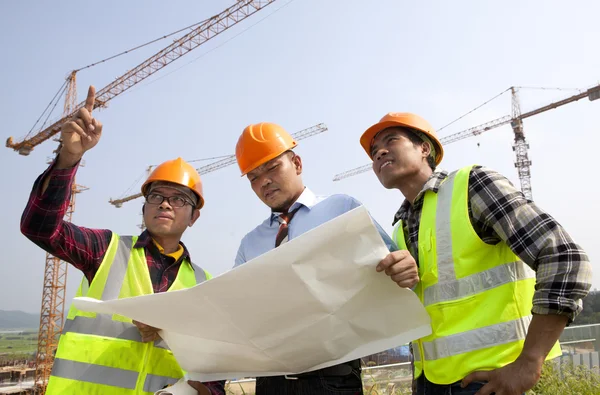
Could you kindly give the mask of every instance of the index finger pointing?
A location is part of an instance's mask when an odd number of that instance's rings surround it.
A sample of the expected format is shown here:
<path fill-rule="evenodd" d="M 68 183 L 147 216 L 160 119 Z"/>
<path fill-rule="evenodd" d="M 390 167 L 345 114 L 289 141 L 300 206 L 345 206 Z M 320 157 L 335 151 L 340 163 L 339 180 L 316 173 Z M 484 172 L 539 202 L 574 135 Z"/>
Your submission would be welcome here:
<path fill-rule="evenodd" d="M 85 107 L 90 114 L 92 113 L 94 107 L 95 99 L 95 93 L 96 95 L 95 86 L 91 85 L 88 90 L 87 99 L 86 97 Z"/>

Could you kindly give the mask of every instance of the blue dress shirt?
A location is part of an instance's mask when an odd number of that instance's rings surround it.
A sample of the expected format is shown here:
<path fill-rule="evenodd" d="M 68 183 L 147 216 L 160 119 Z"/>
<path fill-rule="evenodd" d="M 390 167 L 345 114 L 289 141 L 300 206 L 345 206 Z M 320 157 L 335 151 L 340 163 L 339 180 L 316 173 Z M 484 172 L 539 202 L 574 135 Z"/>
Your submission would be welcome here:
<path fill-rule="evenodd" d="M 290 240 L 320 225 L 361 205 L 359 201 L 350 196 L 343 194 L 337 194 L 329 196 L 317 196 L 306 187 L 303 192 L 297 200 L 290 208 L 290 212 L 297 207 L 301 206 L 290 222 L 288 228 L 288 236 Z M 280 213 L 272 212 L 268 218 L 244 237 L 241 242 L 236 258 L 234 267 L 242 264 L 275 248 L 275 240 L 280 224 L 278 220 Z M 397 247 L 389 236 L 375 220 L 374 222 L 389 251 L 396 251 Z"/>

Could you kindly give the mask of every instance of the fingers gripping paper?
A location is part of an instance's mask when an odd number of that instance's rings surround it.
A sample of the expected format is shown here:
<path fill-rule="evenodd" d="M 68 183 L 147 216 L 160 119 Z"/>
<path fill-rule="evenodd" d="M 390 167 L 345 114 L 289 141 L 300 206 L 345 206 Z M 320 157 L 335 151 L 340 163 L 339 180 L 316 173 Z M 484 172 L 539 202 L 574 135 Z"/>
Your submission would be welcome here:
<path fill-rule="evenodd" d="M 104 302 L 88 298 L 76 298 L 74 303 L 80 310 L 123 315 L 161 329 L 161 335 L 173 352 L 182 368 L 187 371 L 190 378 L 201 381 L 298 373 L 330 366 L 398 346 L 431 333 L 429 316 L 412 290 L 400 288 L 383 273 L 377 273 L 375 267 L 388 251 L 365 208 L 361 206 L 334 219 L 232 270 L 190 289 Z"/>

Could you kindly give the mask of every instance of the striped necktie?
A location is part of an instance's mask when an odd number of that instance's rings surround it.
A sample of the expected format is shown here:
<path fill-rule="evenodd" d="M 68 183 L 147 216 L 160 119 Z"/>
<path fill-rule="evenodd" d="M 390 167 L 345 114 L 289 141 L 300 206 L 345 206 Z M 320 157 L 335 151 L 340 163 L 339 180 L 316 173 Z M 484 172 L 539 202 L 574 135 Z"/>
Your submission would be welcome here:
<path fill-rule="evenodd" d="M 297 208 L 288 213 L 287 211 L 286 211 L 279 215 L 279 220 L 280 226 L 276 238 L 275 243 L 275 247 L 277 247 L 284 243 L 288 241 L 288 225 L 294 216 L 301 206 L 298 206 Z"/>

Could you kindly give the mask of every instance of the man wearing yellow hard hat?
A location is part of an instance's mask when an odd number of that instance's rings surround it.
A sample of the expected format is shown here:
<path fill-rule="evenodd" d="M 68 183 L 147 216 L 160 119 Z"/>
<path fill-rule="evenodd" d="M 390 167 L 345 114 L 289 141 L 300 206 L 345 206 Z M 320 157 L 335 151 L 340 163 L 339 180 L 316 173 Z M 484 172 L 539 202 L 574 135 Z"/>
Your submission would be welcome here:
<path fill-rule="evenodd" d="M 449 173 L 437 167 L 444 156 L 444 150 L 432 126 L 420 116 L 409 113 L 389 113 L 362 134 L 360 144 L 373 162 L 373 171 L 386 189 L 400 189 L 404 200 L 394 217 L 394 241 L 417 261 L 420 280 L 415 290 L 431 317 L 432 334 L 413 343 L 416 394 L 522 394 L 533 387 L 539 379 L 544 360 L 561 355 L 558 339 L 564 328 L 582 310 L 582 301 L 591 287 L 591 267 L 587 256 L 557 221 L 529 200 L 501 174 L 481 166 L 470 165 Z"/>
<path fill-rule="evenodd" d="M 85 107 L 61 127 L 62 144 L 58 156 L 48 169 L 36 180 L 21 221 L 21 232 L 41 248 L 83 272 L 84 276 L 76 295 L 104 300 L 117 299 L 161 292 L 166 292 L 191 287 L 210 278 L 210 274 L 192 263 L 189 253 L 181 241 L 184 231 L 195 223 L 204 204 L 202 184 L 197 170 L 180 158 L 165 162 L 157 167 L 142 186 L 141 190 L 144 196 L 143 215 L 147 230 L 138 236 L 121 236 L 109 230 L 84 228 L 62 220 L 68 209 L 74 180 L 78 165 L 85 152 L 93 148 L 101 138 L 102 124 L 92 116 L 95 93 L 94 87 L 90 87 Z M 123 317 L 82 312 L 71 306 L 60 339 L 46 393 L 50 395 L 111 394 L 151 394 L 179 380 L 184 374 L 171 352 L 157 334 L 157 329 Z M 224 394 L 223 382 L 191 383 L 199 394 Z"/>
<path fill-rule="evenodd" d="M 254 192 L 270 210 L 268 218 L 245 236 L 241 242 L 237 255 L 235 265 L 240 265 L 332 219 L 361 205 L 357 200 L 347 195 L 318 196 L 305 186 L 302 179 L 303 164 L 300 156 L 293 151 L 298 143 L 280 126 L 273 123 L 260 123 L 247 126 L 239 138 L 236 148 L 236 158 L 242 175 L 247 177 Z M 292 376 L 258 377 L 256 383 L 256 395 L 301 394 L 331 395 L 338 394 L 362 394 L 362 387 L 360 359 L 323 369 Z M 392 257 L 385 258 L 391 274 L 396 277 L 398 284 L 405 287 L 412 287 L 418 279 L 417 270 L 403 270 L 404 262 L 397 263 Z M 396 247 L 388 235 L 377 225 L 381 234 L 389 249 L 395 251 Z"/>

